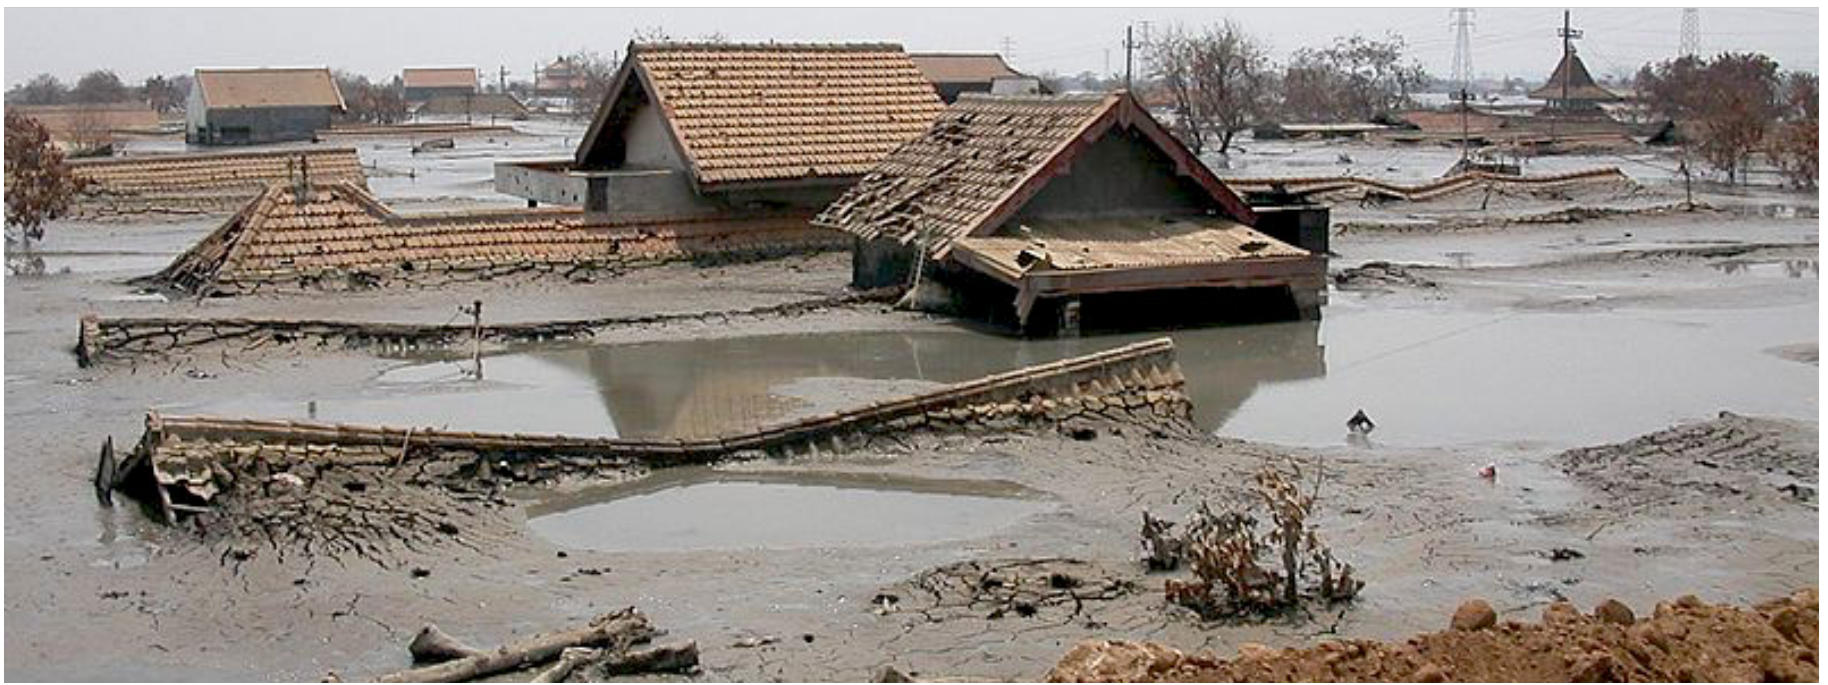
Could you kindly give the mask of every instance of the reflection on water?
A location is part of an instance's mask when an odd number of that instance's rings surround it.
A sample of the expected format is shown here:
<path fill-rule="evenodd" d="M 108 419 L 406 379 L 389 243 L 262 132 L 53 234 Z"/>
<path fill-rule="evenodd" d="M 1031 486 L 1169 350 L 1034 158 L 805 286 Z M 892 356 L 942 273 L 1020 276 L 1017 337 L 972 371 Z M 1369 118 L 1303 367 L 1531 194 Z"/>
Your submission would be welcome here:
<path fill-rule="evenodd" d="M 1007 482 L 922 479 L 872 474 L 815 473 L 733 474 L 698 467 L 665 470 L 635 482 L 547 499 L 527 507 L 530 529 L 559 547 L 615 551 L 675 551 L 721 549 L 778 549 L 891 546 L 971 539 L 984 536 L 1053 506 L 1020 486 Z"/>
<path fill-rule="evenodd" d="M 1433 446 L 1525 440 L 1568 447 L 1626 438 L 1725 410 L 1805 418 L 1816 413 L 1815 370 L 1764 353 L 1768 348 L 1817 340 L 1814 305 L 1698 310 L 1605 311 L 1576 313 L 1382 308 L 1344 298 L 1330 307 L 1325 321 L 1218 327 L 1170 332 L 1200 427 L 1230 436 L 1289 444 L 1340 445 L 1348 417 L 1361 407 L 1378 423 L 1373 446 Z M 1061 340 L 1021 340 L 964 329 L 938 331 L 831 333 L 576 347 L 486 357 L 486 381 L 464 378 L 461 361 L 416 361 L 387 372 L 355 393 L 309 397 L 240 398 L 201 409 L 212 413 L 303 418 L 312 400 L 319 420 L 523 432 L 639 437 L 699 437 L 736 432 L 807 414 L 910 393 L 916 381 L 948 383 L 1110 348 L 1156 335 L 1140 334 Z"/>

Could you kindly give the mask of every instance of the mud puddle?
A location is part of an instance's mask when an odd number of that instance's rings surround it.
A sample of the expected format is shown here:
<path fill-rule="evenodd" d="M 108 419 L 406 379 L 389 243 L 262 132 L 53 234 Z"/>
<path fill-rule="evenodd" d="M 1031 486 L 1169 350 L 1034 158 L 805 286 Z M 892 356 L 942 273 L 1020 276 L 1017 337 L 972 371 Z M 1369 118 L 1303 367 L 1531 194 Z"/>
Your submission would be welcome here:
<path fill-rule="evenodd" d="M 979 538 L 1054 507 L 1038 493 L 1009 482 L 923 479 L 869 474 L 819 473 L 728 473 L 705 468 L 681 468 L 659 473 L 636 482 L 543 498 L 528 507 L 529 527 L 537 535 L 559 547 L 619 552 L 662 552 L 708 550 L 894 547 Z"/>

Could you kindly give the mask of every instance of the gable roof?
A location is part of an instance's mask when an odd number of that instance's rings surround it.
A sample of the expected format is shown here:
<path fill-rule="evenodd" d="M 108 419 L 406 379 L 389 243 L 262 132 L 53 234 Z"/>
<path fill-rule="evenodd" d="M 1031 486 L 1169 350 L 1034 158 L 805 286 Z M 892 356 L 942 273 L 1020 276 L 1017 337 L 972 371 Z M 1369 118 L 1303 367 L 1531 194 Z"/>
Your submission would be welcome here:
<path fill-rule="evenodd" d="M 203 102 L 208 108 L 239 108 L 317 106 L 344 108 L 344 101 L 329 68 L 258 68 L 254 69 L 196 69 L 195 84 L 201 91 Z"/>
<path fill-rule="evenodd" d="M 956 239 L 988 233 L 1007 220 L 1078 156 L 1110 131 L 1120 128 L 1136 130 L 1175 162 L 1177 174 L 1192 178 L 1232 219 L 1254 225 L 1256 215 L 1194 155 L 1159 124 L 1126 91 L 1102 95 L 1060 96 L 1010 96 L 964 95 L 925 134 L 901 147 L 814 219 L 815 225 L 847 231 L 864 239 L 890 238 L 907 244 L 925 234 L 931 235 L 928 251 L 943 259 Z"/>
<path fill-rule="evenodd" d="M 728 184 L 811 183 L 841 184 L 854 180 L 903 142 L 923 132 L 944 107 L 934 89 L 897 44 L 719 44 L 663 43 L 630 45 L 627 57 L 575 155 L 579 166 L 604 166 L 620 158 L 615 130 L 624 125 L 642 100 L 656 104 L 695 183 L 702 189 Z"/>
<path fill-rule="evenodd" d="M 470 67 L 444 67 L 442 68 L 407 68 L 403 70 L 402 77 L 403 86 L 407 88 L 461 88 L 476 89 L 478 84 L 477 70 Z"/>
<path fill-rule="evenodd" d="M 999 53 L 914 53 L 909 56 L 927 79 L 935 83 L 990 83 L 999 78 L 1021 78 L 1026 77 L 1008 66 Z"/>
<path fill-rule="evenodd" d="M 1564 100 L 1563 82 L 1567 83 L 1566 100 L 1597 100 L 1601 101 L 1618 100 L 1619 96 L 1597 84 L 1577 54 L 1568 51 L 1563 57 L 1545 84 L 1529 93 L 1532 98 L 1546 100 Z"/>
<path fill-rule="evenodd" d="M 571 208 L 492 210 L 400 215 L 379 202 L 363 187 L 350 181 L 317 182 L 315 177 L 301 199 L 298 184 L 271 183 L 230 218 L 150 279 L 189 292 L 233 294 L 302 284 L 303 280 L 348 273 L 411 274 L 436 282 L 458 272 L 476 273 L 487 268 L 612 265 L 632 266 L 688 256 L 713 249 L 750 249 L 759 244 L 784 250 L 831 246 L 831 233 L 809 229 L 803 215 L 771 215 L 732 220 L 720 217 L 613 219 Z"/>

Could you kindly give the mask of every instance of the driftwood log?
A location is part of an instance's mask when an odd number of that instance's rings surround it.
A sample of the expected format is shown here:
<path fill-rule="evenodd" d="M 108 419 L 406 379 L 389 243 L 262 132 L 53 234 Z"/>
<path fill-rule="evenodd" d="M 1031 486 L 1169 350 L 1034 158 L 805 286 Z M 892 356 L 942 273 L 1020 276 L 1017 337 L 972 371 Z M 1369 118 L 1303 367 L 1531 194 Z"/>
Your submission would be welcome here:
<path fill-rule="evenodd" d="M 657 634 L 646 617 L 637 610 L 630 608 L 600 617 L 584 628 L 538 635 L 522 642 L 503 646 L 493 651 L 477 652 L 437 664 L 394 673 L 378 678 L 376 682 L 461 682 L 474 680 L 509 671 L 519 670 L 557 659 L 567 648 L 584 647 L 602 647 L 614 652 L 623 651 L 629 646 L 652 638 Z M 437 633 L 435 626 L 420 633 Z"/>
<path fill-rule="evenodd" d="M 563 649 L 554 665 L 538 673 L 530 682 L 535 683 L 557 683 L 565 681 L 576 669 L 601 657 L 602 651 L 597 649 L 577 647 Z"/>
<path fill-rule="evenodd" d="M 434 624 L 426 624 L 415 636 L 408 648 L 415 664 L 431 664 L 480 655 L 482 651 L 469 646 L 446 634 Z"/>
<path fill-rule="evenodd" d="M 652 647 L 644 649 L 610 654 L 601 661 L 600 668 L 603 677 L 641 673 L 672 672 L 685 671 L 697 666 L 699 661 L 698 649 L 695 640 L 677 644 Z"/>

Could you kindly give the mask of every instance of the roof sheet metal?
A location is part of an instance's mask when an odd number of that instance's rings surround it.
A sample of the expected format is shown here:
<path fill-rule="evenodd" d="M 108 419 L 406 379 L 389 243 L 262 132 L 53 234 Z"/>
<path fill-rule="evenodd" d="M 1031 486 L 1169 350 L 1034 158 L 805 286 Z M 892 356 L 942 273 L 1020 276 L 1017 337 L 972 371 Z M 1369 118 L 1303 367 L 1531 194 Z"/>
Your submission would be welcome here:
<path fill-rule="evenodd" d="M 201 88 L 204 102 L 210 108 L 294 107 L 317 106 L 344 108 L 344 102 L 329 68 L 259 68 L 255 69 L 198 69 L 195 74 L 196 86 Z"/>
<path fill-rule="evenodd" d="M 700 185 L 860 176 L 898 146 L 921 133 L 945 107 L 934 89 L 897 44 L 712 44 L 668 43 L 631 45 L 631 65 L 651 87 Z M 594 143 L 595 130 L 585 145 Z"/>

